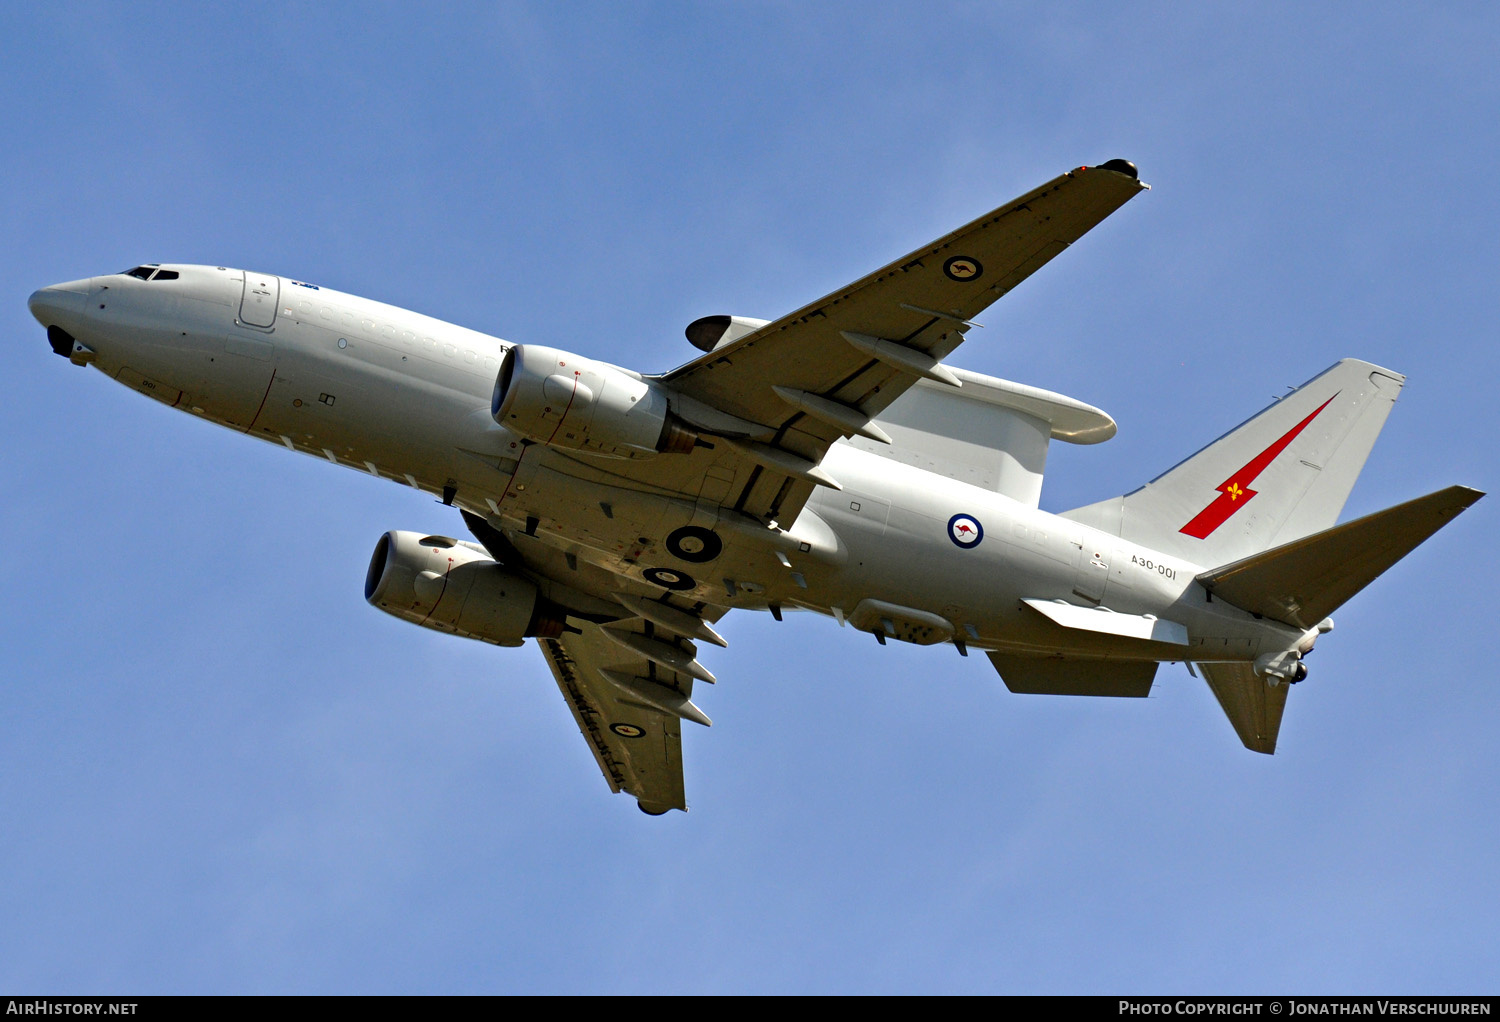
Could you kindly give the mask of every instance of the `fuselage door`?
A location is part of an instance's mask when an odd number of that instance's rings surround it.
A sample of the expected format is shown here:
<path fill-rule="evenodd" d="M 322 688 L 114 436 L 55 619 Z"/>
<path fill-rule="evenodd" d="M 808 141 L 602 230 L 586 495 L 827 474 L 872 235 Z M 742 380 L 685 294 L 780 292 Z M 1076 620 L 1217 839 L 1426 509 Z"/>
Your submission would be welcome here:
<path fill-rule="evenodd" d="M 1073 541 L 1078 551 L 1077 568 L 1073 590 L 1075 594 L 1095 603 L 1102 602 L 1110 574 L 1110 563 L 1111 546 L 1099 541 L 1099 536 L 1087 536 Z"/>
<path fill-rule="evenodd" d="M 242 323 L 252 326 L 268 328 L 274 325 L 279 294 L 279 278 L 274 275 L 254 274 L 246 270 L 244 277 L 243 294 L 239 318 Z"/>

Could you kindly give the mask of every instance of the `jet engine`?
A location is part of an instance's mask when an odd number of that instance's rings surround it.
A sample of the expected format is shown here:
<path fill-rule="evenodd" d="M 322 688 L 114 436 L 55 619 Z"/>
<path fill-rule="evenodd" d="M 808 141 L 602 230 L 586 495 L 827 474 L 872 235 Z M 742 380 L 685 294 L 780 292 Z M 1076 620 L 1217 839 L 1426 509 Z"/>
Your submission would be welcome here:
<path fill-rule="evenodd" d="M 663 453 L 684 453 L 692 449 L 697 436 L 680 425 L 670 410 L 666 393 L 636 376 L 613 366 L 551 348 L 534 345 L 515 345 L 504 354 L 492 396 L 492 416 L 497 423 L 536 442 L 610 457 L 633 458 Z"/>
<path fill-rule="evenodd" d="M 446 537 L 392 530 L 381 537 L 374 551 L 366 578 L 365 597 L 370 604 L 402 619 L 432 629 L 505 646 L 521 646 L 526 636 L 554 637 L 563 633 L 565 612 L 542 598 L 535 583 L 501 566 L 477 546 Z"/>

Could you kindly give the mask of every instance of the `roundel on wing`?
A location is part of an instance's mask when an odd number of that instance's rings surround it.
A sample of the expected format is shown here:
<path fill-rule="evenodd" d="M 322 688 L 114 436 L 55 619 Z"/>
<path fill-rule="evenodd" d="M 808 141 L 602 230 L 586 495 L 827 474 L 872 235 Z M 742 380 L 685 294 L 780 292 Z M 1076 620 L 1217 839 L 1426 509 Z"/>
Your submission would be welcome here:
<path fill-rule="evenodd" d="M 984 533 L 981 523 L 975 518 L 963 513 L 952 516 L 947 527 L 948 534 L 953 543 L 961 548 L 971 548 L 976 546 L 982 541 Z"/>
<path fill-rule="evenodd" d="M 673 531 L 666 538 L 665 545 L 670 553 L 683 560 L 693 563 L 701 563 L 713 560 L 722 550 L 723 543 L 716 534 L 708 529 L 696 526 L 686 526 Z"/>
<path fill-rule="evenodd" d="M 983 272 L 982 264 L 976 259 L 966 256 L 954 256 L 944 262 L 943 267 L 944 272 L 950 279 L 961 282 L 971 281 L 981 276 Z"/>
<path fill-rule="evenodd" d="M 696 585 L 695 580 L 684 572 L 680 572 L 670 568 L 648 568 L 642 571 L 642 575 L 646 580 L 664 588 L 676 591 L 684 591 L 693 589 Z"/>
<path fill-rule="evenodd" d="M 642 737 L 645 733 L 644 729 L 632 724 L 622 723 L 617 723 L 610 726 L 610 730 L 614 733 L 622 737 L 629 738 L 637 738 Z"/>

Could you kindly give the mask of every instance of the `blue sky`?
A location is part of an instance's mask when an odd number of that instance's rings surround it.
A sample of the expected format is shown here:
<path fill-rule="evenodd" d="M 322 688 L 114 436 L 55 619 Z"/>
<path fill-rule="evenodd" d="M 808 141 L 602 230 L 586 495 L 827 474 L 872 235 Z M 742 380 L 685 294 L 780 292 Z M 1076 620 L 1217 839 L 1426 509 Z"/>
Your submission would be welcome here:
<path fill-rule="evenodd" d="M 1054 447 L 1042 504 L 1056 511 L 1128 490 L 1342 356 L 1359 356 L 1409 374 L 1409 383 L 1345 511 L 1353 517 L 1451 483 L 1494 488 L 1500 137 L 1500 14 L 1484 3 L 1377 12 L 1372 5 L 768 4 L 455 6 L 10 5 L 0 9 L 2 325 L 15 385 L 0 404 L 5 664 L 0 700 L 0 990 L 33 992 L 1493 992 L 1497 985 L 1497 823 L 1494 497 L 1482 502 L 1341 611 L 1291 700 L 1275 758 L 1245 752 L 1201 681 L 1165 667 L 1149 701 L 1012 697 L 983 658 L 874 642 L 812 615 L 726 619 L 730 650 L 706 653 L 721 682 L 699 700 L 716 724 L 684 735 L 691 812 L 650 820 L 608 791 L 536 651 L 496 649 L 425 632 L 375 612 L 360 597 L 369 550 L 387 528 L 457 532 L 457 515 L 420 495 L 192 421 L 53 356 L 24 302 L 35 286 L 159 260 L 240 266 L 311 280 L 517 340 L 549 344 L 653 372 L 688 359 L 682 326 L 706 313 L 776 317 L 1073 166 L 1126 156 L 1153 187 L 992 309 L 954 364 L 1074 395 L 1114 414 L 1120 436 L 1099 448 Z"/>

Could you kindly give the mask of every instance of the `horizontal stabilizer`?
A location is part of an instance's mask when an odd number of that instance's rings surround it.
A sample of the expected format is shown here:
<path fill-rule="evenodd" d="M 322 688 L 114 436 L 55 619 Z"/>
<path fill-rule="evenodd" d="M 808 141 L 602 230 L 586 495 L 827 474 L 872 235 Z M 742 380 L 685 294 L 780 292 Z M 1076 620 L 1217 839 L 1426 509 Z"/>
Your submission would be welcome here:
<path fill-rule="evenodd" d="M 1453 486 L 1243 559 L 1199 575 L 1197 580 L 1217 598 L 1245 610 L 1301 628 L 1312 628 L 1484 494 L 1464 486 Z"/>
<path fill-rule="evenodd" d="M 1158 665 L 1154 662 L 1138 662 L 1022 656 L 989 652 L 988 656 L 1007 687 L 1012 693 L 1122 697 L 1145 697 L 1149 694 Z"/>
<path fill-rule="evenodd" d="M 1179 623 L 1161 619 L 1153 615 L 1139 615 L 1113 612 L 1108 609 L 1078 606 L 1059 600 L 1023 599 L 1022 603 L 1032 608 L 1062 627 L 1116 636 L 1185 645 L 1190 642 L 1186 627 Z"/>
<path fill-rule="evenodd" d="M 1274 753 L 1289 686 L 1285 683 L 1260 677 L 1249 663 L 1199 663 L 1198 667 L 1246 748 L 1269 755 Z"/>

